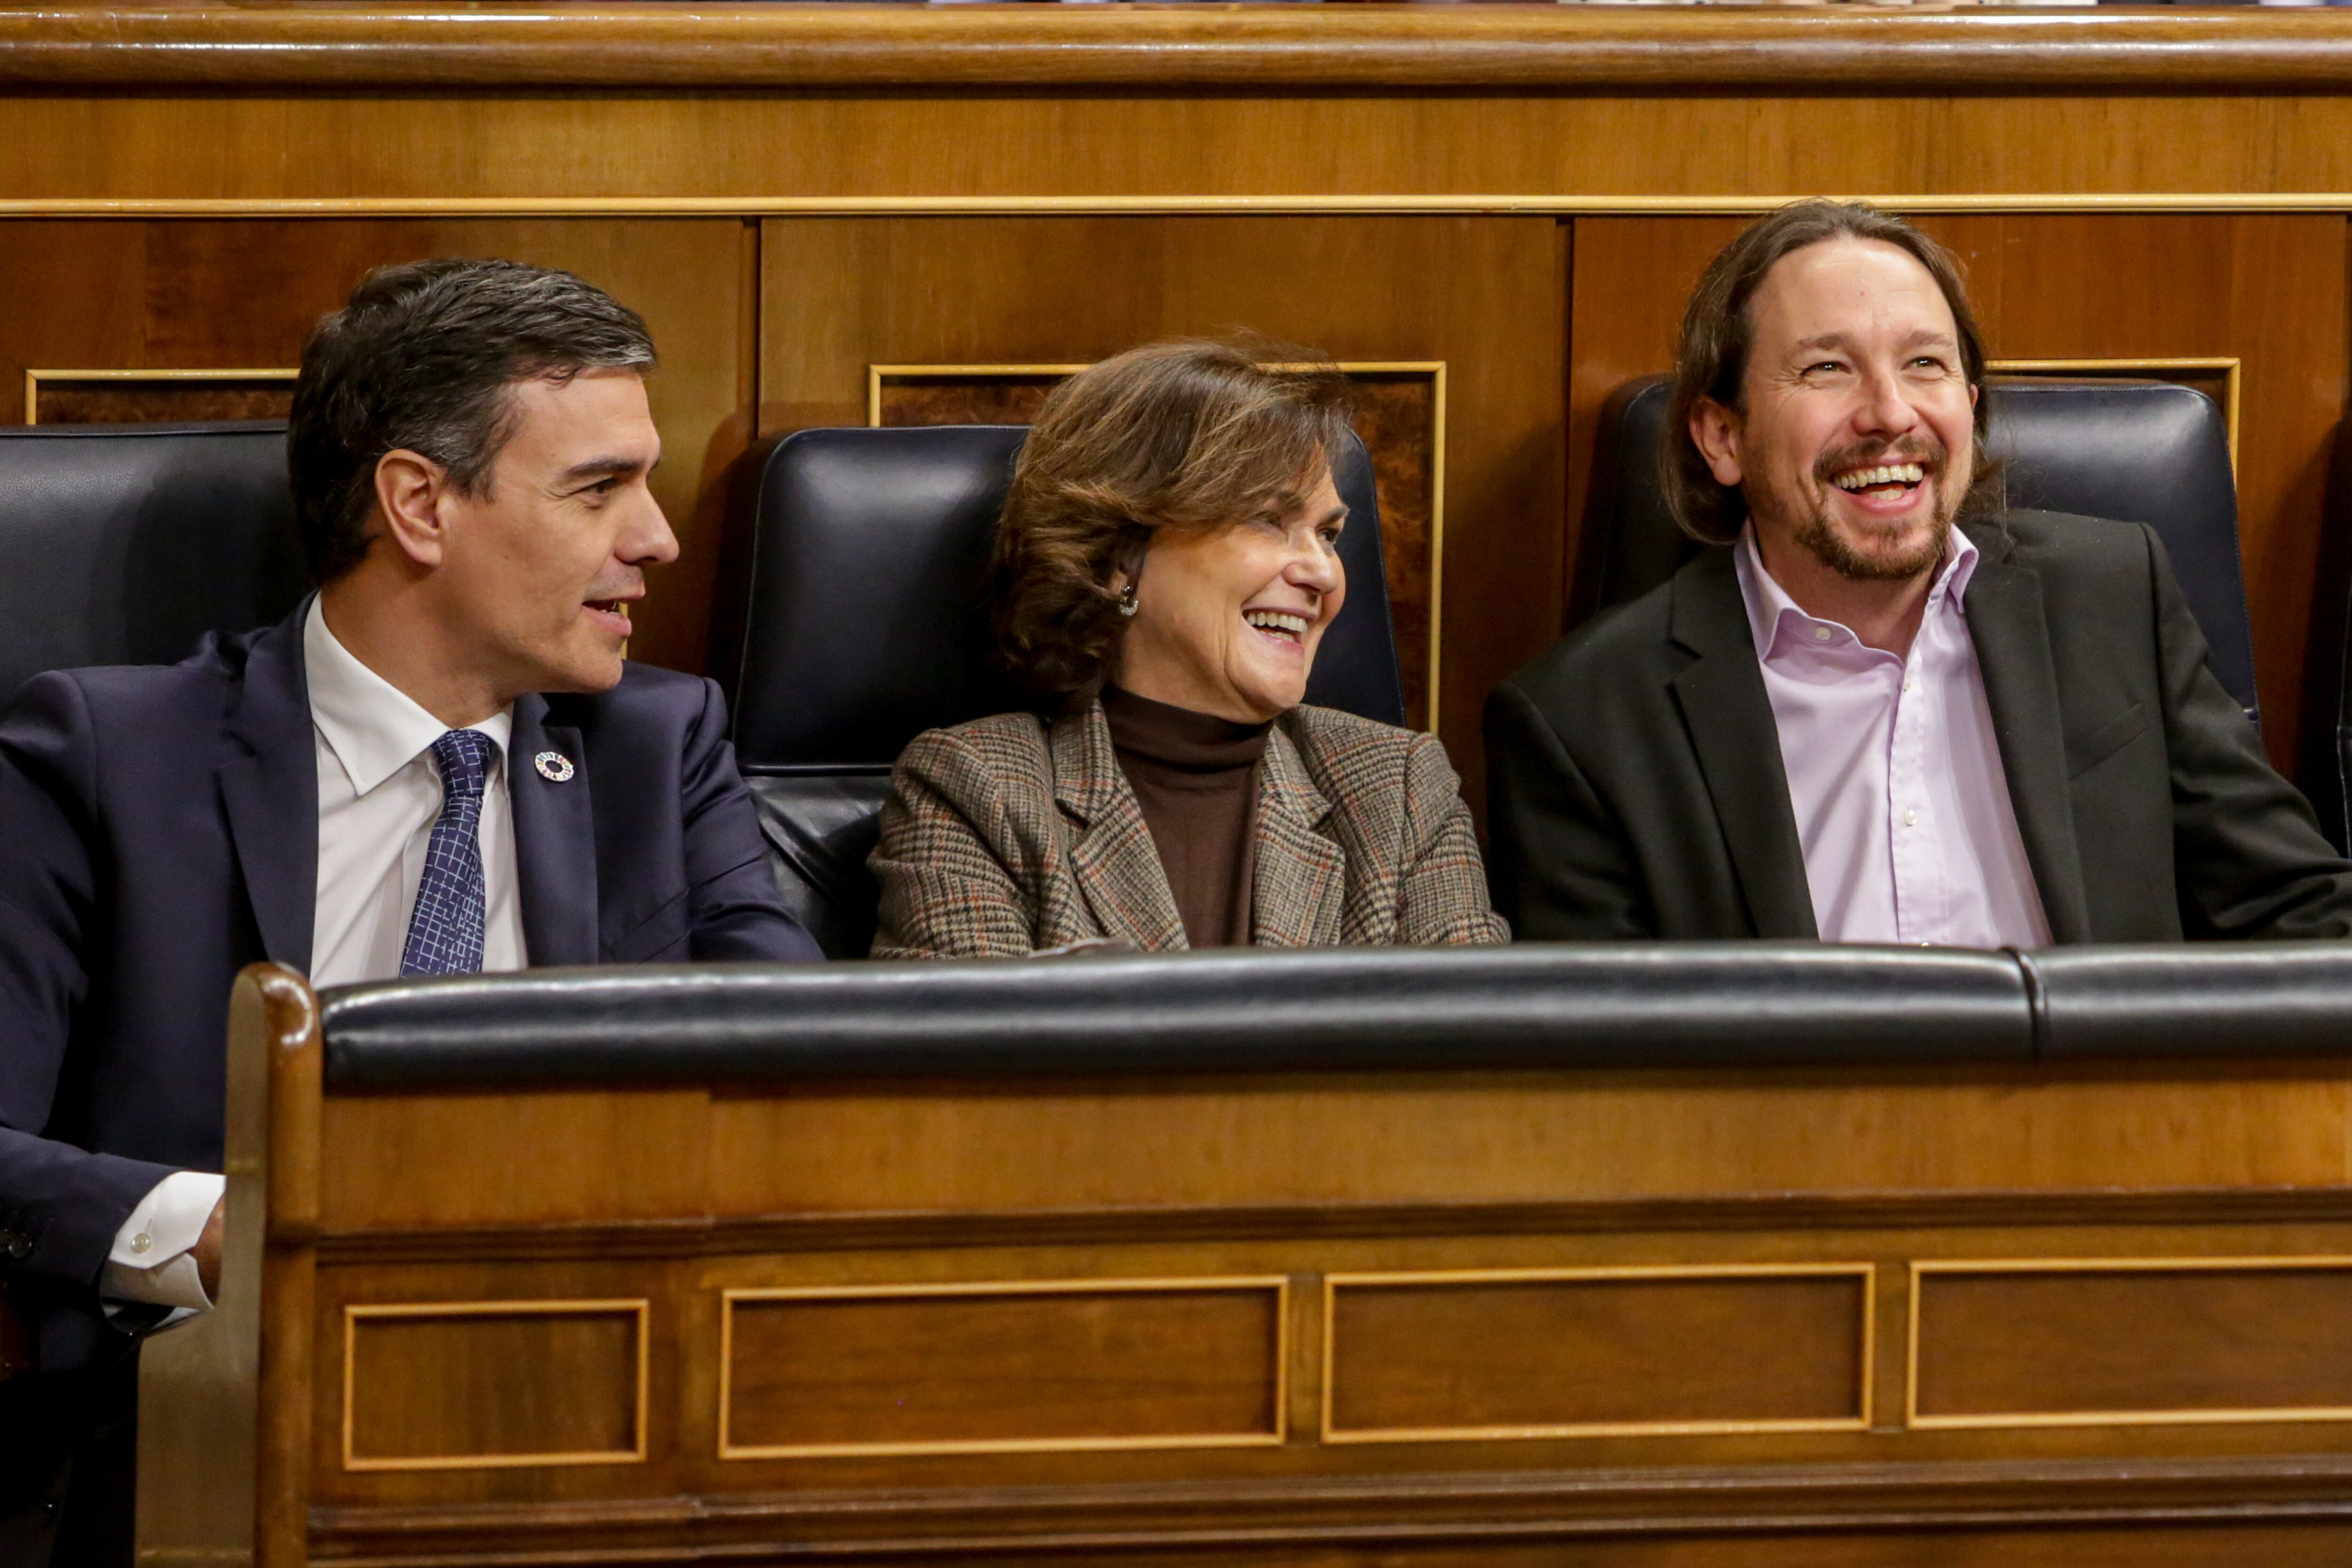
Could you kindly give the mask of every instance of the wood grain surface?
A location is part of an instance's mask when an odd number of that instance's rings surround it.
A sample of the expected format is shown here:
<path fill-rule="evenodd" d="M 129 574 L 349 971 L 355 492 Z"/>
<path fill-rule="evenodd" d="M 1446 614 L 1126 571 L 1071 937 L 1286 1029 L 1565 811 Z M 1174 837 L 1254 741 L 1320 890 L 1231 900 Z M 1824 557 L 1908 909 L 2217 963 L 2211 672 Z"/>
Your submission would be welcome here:
<path fill-rule="evenodd" d="M 564 87 L 700 89 L 1172 86 L 1609 89 L 1877 89 L 1892 78 L 1916 91 L 2147 88 L 2298 91 L 2352 85 L 2352 28 L 2337 18 L 2221 14 L 1785 11 L 1753 16 L 1692 10 L 1637 13 L 1518 5 L 1353 5 L 1310 11 L 1245 7 L 1118 13 L 1007 6 L 834 8 L 707 4 L 574 5 L 501 15 L 465 6 L 388 4 L 236 7 L 219 5 L 14 6 L 0 11 L 0 80 L 25 86 L 261 88 Z"/>

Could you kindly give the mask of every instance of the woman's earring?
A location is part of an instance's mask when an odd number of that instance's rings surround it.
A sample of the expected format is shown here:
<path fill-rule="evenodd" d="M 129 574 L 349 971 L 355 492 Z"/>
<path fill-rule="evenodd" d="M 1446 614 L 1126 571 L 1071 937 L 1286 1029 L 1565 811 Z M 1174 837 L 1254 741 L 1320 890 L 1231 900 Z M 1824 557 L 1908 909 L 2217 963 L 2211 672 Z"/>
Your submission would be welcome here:
<path fill-rule="evenodd" d="M 1130 580 L 1122 585 L 1118 597 L 1118 608 L 1122 616 L 1131 618 L 1138 613 L 1139 608 L 1134 581 Z"/>

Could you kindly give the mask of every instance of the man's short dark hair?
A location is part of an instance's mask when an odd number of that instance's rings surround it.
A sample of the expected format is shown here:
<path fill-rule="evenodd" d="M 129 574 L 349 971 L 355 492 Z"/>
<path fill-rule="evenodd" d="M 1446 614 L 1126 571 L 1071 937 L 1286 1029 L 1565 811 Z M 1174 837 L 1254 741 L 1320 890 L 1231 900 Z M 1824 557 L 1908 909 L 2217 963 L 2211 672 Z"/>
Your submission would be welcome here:
<path fill-rule="evenodd" d="M 1982 388 L 1986 359 L 1982 338 L 1965 293 L 1958 262 L 1946 248 L 1905 220 L 1864 203 L 1811 199 L 1782 206 L 1748 227 L 1713 258 L 1688 303 L 1680 330 L 1666 439 L 1661 456 L 1661 480 L 1667 505 L 1683 531 L 1707 544 L 1730 544 L 1738 538 L 1748 512 L 1739 488 L 1719 484 L 1689 434 L 1690 414 L 1703 396 L 1738 411 L 1754 329 L 1748 305 L 1774 266 L 1789 255 L 1815 244 L 1843 238 L 1885 243 L 1907 253 L 1932 276 L 1954 317 L 1967 385 Z M 1980 395 L 1974 405 L 1975 469 L 1969 478 L 1971 492 L 1996 470 L 1986 441 L 1989 404 Z"/>
<path fill-rule="evenodd" d="M 562 382 L 590 369 L 649 370 L 656 357 L 645 324 L 635 313 L 573 274 L 498 260 L 436 259 L 375 269 L 360 281 L 344 308 L 321 319 L 305 344 L 290 415 L 288 448 L 296 517 L 312 580 L 324 585 L 356 567 L 367 555 L 375 509 L 374 474 L 384 454 L 404 448 L 444 466 L 460 493 L 480 495 L 496 457 L 513 433 L 511 387 L 535 378 Z"/>

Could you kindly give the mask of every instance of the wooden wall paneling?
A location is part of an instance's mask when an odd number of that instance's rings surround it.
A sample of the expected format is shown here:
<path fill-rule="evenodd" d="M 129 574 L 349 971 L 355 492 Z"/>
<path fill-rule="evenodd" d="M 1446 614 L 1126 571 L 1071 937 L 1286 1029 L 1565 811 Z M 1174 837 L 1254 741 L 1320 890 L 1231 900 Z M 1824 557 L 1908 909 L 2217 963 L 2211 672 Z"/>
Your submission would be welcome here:
<path fill-rule="evenodd" d="M 719 94 L 606 94 L 588 111 L 576 95 L 488 92 L 17 94 L 0 100 L 0 202 L 391 203 L 394 212 L 469 201 L 506 214 L 536 201 L 562 214 L 591 209 L 682 212 L 679 202 L 710 202 L 730 214 L 776 214 L 809 199 L 992 196 L 1036 205 L 1056 197 L 1266 196 L 1318 199 L 1344 210 L 1393 194 L 1478 212 L 1524 211 L 1528 197 L 1738 200 L 1828 192 L 1969 197 L 2014 195 L 2071 207 L 2110 194 L 2206 200 L 2240 193 L 2280 194 L 2324 208 L 2352 187 L 2352 97 L 2145 91 L 1945 97 L 1832 95 L 1794 66 L 1787 82 L 1763 93 L 1446 92 L 1016 92 L 902 90 Z M 1831 13 L 1799 24 L 1876 39 L 1909 18 Z M 1992 13 L 1983 17 L 1995 29 L 2040 21 Z M 270 156 L 223 156 L 235 148 L 269 148 Z"/>
<path fill-rule="evenodd" d="M 865 423 L 868 366 L 896 364 L 1085 363 L 1154 338 L 1246 329 L 1347 361 L 1442 361 L 1448 364 L 1444 618 L 1440 728 L 1474 804 L 1482 798 L 1477 710 L 1487 688 L 1549 640 L 1558 623 L 1559 460 L 1556 448 L 1566 235 L 1551 219 L 1326 217 L 776 219 L 762 230 L 762 431 Z"/>
<path fill-rule="evenodd" d="M 748 439 L 751 360 L 745 286 L 757 232 L 739 220 L 331 220 L 0 221 L 0 297 L 30 306 L 0 313 L 0 385 L 22 386 L 26 369 L 155 370 L 293 367 L 309 328 L 371 267 L 432 256 L 496 256 L 576 271 L 645 315 L 664 361 L 647 389 L 666 449 L 654 487 L 681 539 L 681 560 L 651 575 L 632 656 L 699 673 L 707 658 L 709 602 L 719 553 L 716 478 Z M 127 408 L 114 402 L 100 415 L 186 417 L 178 405 Z M 205 408 L 189 411 L 212 418 L 248 410 Z"/>
<path fill-rule="evenodd" d="M 719 1455 L 729 1459 L 1072 1450 L 1118 1452 L 1279 1445 L 1284 1439 L 1286 1306 L 1283 1279 L 964 1281 L 947 1285 L 847 1286 L 728 1291 Z"/>
<path fill-rule="evenodd" d="M 2342 410 L 2347 376 L 2347 225 L 2340 216 L 2215 213 L 2203 214 L 1927 214 L 1920 224 L 1960 255 L 1993 357 L 2016 360 L 2239 358 L 2242 361 L 2239 457 L 2240 530 L 2268 750 L 2283 769 L 2294 768 L 2302 726 L 2307 634 L 2319 562 L 2327 444 Z M 1570 532 L 1580 527 L 1600 404 L 1622 380 L 1671 367 L 1673 335 L 1690 288 L 1708 257 L 1743 226 L 1738 218 L 1580 219 L 1571 311 L 1575 340 L 1570 374 Z"/>

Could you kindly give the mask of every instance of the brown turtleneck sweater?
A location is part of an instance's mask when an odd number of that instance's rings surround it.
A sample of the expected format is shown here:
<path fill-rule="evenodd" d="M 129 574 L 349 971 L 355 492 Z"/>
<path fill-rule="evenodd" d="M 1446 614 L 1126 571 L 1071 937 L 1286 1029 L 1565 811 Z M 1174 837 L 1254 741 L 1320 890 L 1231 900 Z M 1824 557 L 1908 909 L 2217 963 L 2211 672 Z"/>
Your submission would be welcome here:
<path fill-rule="evenodd" d="M 1250 945 L 1253 851 L 1258 770 L 1271 725 L 1239 723 L 1135 695 L 1117 686 L 1106 686 L 1100 698 L 1120 768 L 1137 796 L 1191 947 Z"/>

